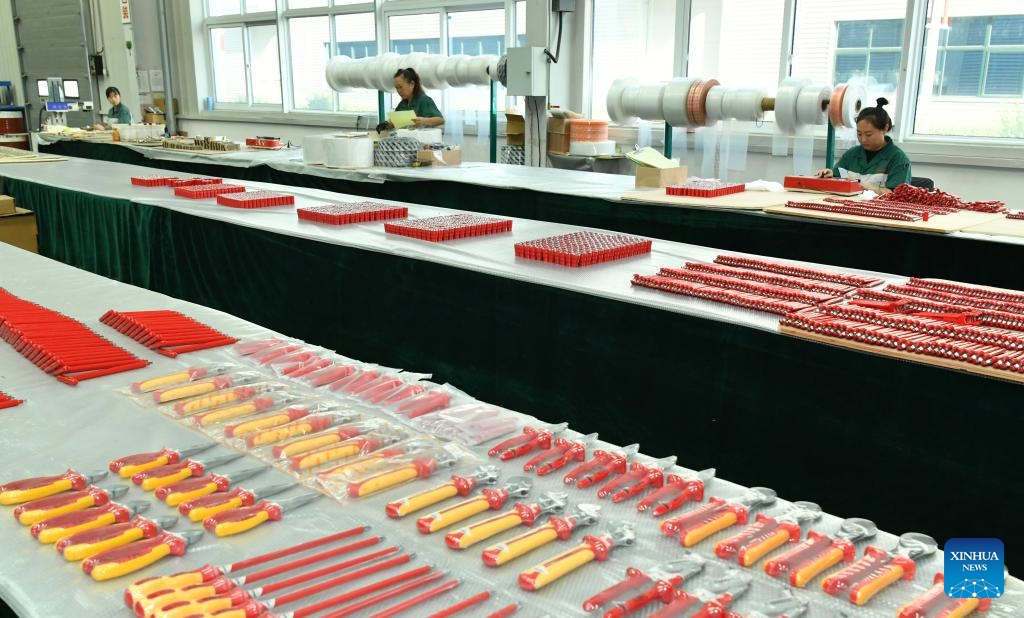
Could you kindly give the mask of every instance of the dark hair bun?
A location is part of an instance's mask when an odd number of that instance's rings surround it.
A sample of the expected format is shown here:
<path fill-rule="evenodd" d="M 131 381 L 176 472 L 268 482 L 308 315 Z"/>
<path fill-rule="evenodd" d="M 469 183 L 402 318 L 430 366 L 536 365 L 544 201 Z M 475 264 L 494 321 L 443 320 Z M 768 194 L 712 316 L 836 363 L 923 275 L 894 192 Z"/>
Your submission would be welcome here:
<path fill-rule="evenodd" d="M 877 107 L 882 107 L 888 104 L 889 104 L 889 102 L 886 98 L 882 97 L 880 97 L 876 99 Z"/>

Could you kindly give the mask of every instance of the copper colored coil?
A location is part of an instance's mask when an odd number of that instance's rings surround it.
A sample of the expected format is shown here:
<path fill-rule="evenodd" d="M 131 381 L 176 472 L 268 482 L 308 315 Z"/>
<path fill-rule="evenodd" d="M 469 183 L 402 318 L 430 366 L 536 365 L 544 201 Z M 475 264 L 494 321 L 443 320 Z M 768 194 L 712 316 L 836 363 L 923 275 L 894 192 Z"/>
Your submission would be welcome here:
<path fill-rule="evenodd" d="M 692 84 L 687 96 L 686 110 L 688 119 L 691 125 L 696 126 L 706 126 L 708 119 L 706 109 L 706 102 L 708 94 L 713 87 L 719 85 L 718 81 L 714 79 L 708 80 L 697 80 Z"/>
<path fill-rule="evenodd" d="M 840 127 L 844 126 L 842 114 L 843 106 L 843 100 L 848 87 L 846 83 L 835 87 L 830 99 L 828 114 L 830 120 L 835 127 Z"/>

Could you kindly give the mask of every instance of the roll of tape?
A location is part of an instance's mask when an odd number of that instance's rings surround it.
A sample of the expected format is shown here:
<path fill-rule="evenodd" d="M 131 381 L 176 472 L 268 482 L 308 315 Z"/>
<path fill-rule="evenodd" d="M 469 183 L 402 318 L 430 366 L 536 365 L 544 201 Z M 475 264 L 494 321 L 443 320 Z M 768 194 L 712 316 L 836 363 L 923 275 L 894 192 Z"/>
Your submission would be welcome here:
<path fill-rule="evenodd" d="M 303 160 L 306 165 L 324 165 L 326 161 L 325 141 L 333 136 L 329 134 L 305 136 L 303 139 Z"/>
<path fill-rule="evenodd" d="M 641 119 L 654 121 L 663 120 L 662 103 L 665 88 L 665 84 L 644 84 L 637 89 L 636 102 L 637 107 L 633 113 Z"/>
<path fill-rule="evenodd" d="M 684 77 L 671 80 L 665 87 L 662 99 L 662 116 L 667 123 L 673 126 L 686 127 L 691 126 L 686 112 L 687 97 L 692 85 L 697 79 Z"/>
<path fill-rule="evenodd" d="M 627 91 L 632 91 L 639 87 L 639 82 L 634 78 L 619 78 L 614 81 L 609 89 L 606 99 L 606 106 L 611 120 L 619 124 L 635 124 L 637 117 L 626 111 L 625 95 Z"/>
<path fill-rule="evenodd" d="M 324 141 L 324 147 L 326 155 L 326 166 L 334 168 L 349 167 L 369 167 L 373 165 L 373 141 L 368 137 L 339 137 L 329 136 Z"/>
<path fill-rule="evenodd" d="M 711 79 L 709 80 L 697 80 L 691 87 L 687 99 L 687 114 L 690 121 L 694 126 L 709 126 L 714 124 L 714 121 L 709 123 L 706 111 L 706 101 L 709 91 L 715 86 L 720 85 L 717 80 Z"/>
<path fill-rule="evenodd" d="M 830 86 L 810 85 L 801 89 L 797 102 L 797 121 L 799 125 L 821 125 L 827 122 L 828 107 L 833 88 Z"/>
<path fill-rule="evenodd" d="M 615 153 L 615 141 L 608 141 L 586 142 L 579 142 L 571 141 L 569 153 L 572 155 L 585 156 L 589 156 L 610 155 Z"/>
<path fill-rule="evenodd" d="M 762 119 L 764 113 L 760 102 L 767 94 L 764 90 L 753 88 L 745 88 L 727 87 L 722 96 L 722 119 L 733 119 L 749 121 L 758 121 Z"/>
<path fill-rule="evenodd" d="M 336 91 L 341 91 L 349 88 L 350 84 L 347 80 L 347 73 L 350 69 L 353 63 L 353 59 L 347 56 L 339 55 L 331 58 L 328 63 L 325 69 L 325 76 L 326 80 L 332 89 Z"/>
<path fill-rule="evenodd" d="M 828 114 L 829 120 L 835 128 L 844 126 L 842 112 L 842 102 L 847 88 L 847 84 L 842 84 L 835 87 L 830 98 Z"/>
<path fill-rule="evenodd" d="M 799 125 L 797 114 L 797 101 L 802 89 L 811 84 L 809 80 L 801 78 L 789 77 L 783 81 L 780 85 L 775 98 L 775 119 L 780 131 L 789 134 L 795 132 Z"/>
<path fill-rule="evenodd" d="M 724 118 L 723 105 L 723 100 L 726 93 L 727 89 L 719 85 L 714 85 L 708 92 L 705 102 L 705 109 L 709 123 L 712 124 Z"/>
<path fill-rule="evenodd" d="M 842 118 L 843 116 L 843 126 L 854 128 L 856 127 L 856 119 L 861 110 L 866 106 L 867 94 L 865 86 L 861 84 L 848 84 L 846 92 L 843 99 Z"/>

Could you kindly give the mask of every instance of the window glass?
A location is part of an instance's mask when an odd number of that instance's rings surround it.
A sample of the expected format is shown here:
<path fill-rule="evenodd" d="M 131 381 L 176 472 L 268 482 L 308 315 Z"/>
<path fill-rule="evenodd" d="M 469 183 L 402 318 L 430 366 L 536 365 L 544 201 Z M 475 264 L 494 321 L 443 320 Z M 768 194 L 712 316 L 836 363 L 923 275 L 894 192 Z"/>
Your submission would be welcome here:
<path fill-rule="evenodd" d="M 326 84 L 325 75 L 327 63 L 330 56 L 330 18 L 326 16 L 296 18 L 288 20 L 290 47 L 291 75 L 293 94 L 293 108 L 297 110 L 324 111 L 333 111 L 333 90 Z"/>
<path fill-rule="evenodd" d="M 449 55 L 463 54 L 472 56 L 483 55 L 493 55 L 500 56 L 506 53 L 505 40 L 505 9 L 487 10 L 448 12 L 448 23 Z M 490 110 L 490 90 L 488 86 L 479 85 L 454 88 L 445 91 L 446 106 L 450 109 L 486 111 Z M 505 108 L 505 88 L 497 83 L 497 97 L 499 111 Z M 433 97 L 440 104 L 436 92 Z"/>
<path fill-rule="evenodd" d="M 207 15 L 210 16 L 236 15 L 241 14 L 241 4 L 240 0 L 207 0 Z"/>
<path fill-rule="evenodd" d="M 344 55 L 354 58 L 364 58 L 378 55 L 374 13 L 356 13 L 335 16 L 335 46 L 334 55 Z M 376 91 L 364 89 L 353 89 L 338 94 L 339 110 L 346 112 L 376 112 L 378 100 Z"/>
<path fill-rule="evenodd" d="M 212 56 L 215 100 L 219 103 L 232 103 L 243 104 L 247 103 L 247 94 L 245 62 L 242 27 L 231 27 L 229 28 L 211 28 Z"/>
<path fill-rule="evenodd" d="M 282 101 L 281 84 L 280 59 L 276 24 L 248 26 L 250 53 L 250 69 L 253 92 L 253 103 L 257 105 L 280 105 Z"/>
<path fill-rule="evenodd" d="M 714 78 L 723 84 L 757 86 L 773 91 L 777 88 L 782 45 L 784 0 L 694 0 L 692 7 L 687 74 L 695 77 Z"/>

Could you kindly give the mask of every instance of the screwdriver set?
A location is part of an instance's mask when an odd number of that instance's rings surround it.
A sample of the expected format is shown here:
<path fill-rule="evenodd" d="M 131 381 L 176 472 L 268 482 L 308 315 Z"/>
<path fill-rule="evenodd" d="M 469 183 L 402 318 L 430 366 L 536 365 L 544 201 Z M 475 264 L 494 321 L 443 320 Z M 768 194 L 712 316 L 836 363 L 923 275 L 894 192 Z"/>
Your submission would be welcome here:
<path fill-rule="evenodd" d="M 189 178 L 172 178 L 165 184 L 172 188 L 221 184 L 223 183 L 223 179 L 218 177 L 193 177 Z"/>
<path fill-rule="evenodd" d="M 816 269 L 780 261 L 732 255 L 720 255 L 715 258 L 714 263 L 719 264 L 792 276 L 860 287 L 875 287 L 885 282 L 883 278 Z"/>
<path fill-rule="evenodd" d="M 651 253 L 652 240 L 632 236 L 613 234 L 606 234 L 588 231 L 580 231 L 515 244 L 515 253 L 516 257 L 547 262 L 563 266 L 580 267 Z"/>
<path fill-rule="evenodd" d="M 151 362 L 139 358 L 102 337 L 81 323 L 60 313 L 15 296 L 0 288 L 0 337 L 18 352 L 45 372 L 70 385 L 76 385 L 81 381 L 145 367 Z"/>
<path fill-rule="evenodd" d="M 754 293 L 738 291 L 661 275 L 647 275 L 635 274 L 632 280 L 632 285 L 650 288 L 681 295 L 719 302 L 753 310 L 784 315 L 811 308 L 814 306 L 805 302 L 773 298 Z"/>
<path fill-rule="evenodd" d="M 16 398 L 4 392 L 0 391 L 0 409 L 5 409 L 14 407 L 24 403 L 24 400 Z"/>
<path fill-rule="evenodd" d="M 279 192 L 258 190 L 260 191 L 249 191 L 227 194 L 220 194 L 216 195 L 218 205 L 235 208 L 250 209 L 294 205 L 295 199 L 293 195 Z"/>
<path fill-rule="evenodd" d="M 853 215 L 873 218 L 907 222 L 920 221 L 928 221 L 929 213 L 919 213 L 911 209 L 901 208 L 894 205 L 888 205 L 874 204 L 870 202 L 841 203 L 805 202 L 792 200 L 786 202 L 785 206 L 789 208 Z"/>
<path fill-rule="evenodd" d="M 238 339 L 227 335 L 177 311 L 165 310 L 120 312 L 111 309 L 101 316 L 100 321 L 160 354 L 174 358 L 180 354 L 236 343 Z"/>
<path fill-rule="evenodd" d="M 398 223 L 384 223 L 384 231 L 388 233 L 433 242 L 440 242 L 477 236 L 511 232 L 512 228 L 512 220 L 467 213 L 439 216 L 420 219 L 413 219 Z"/>
<path fill-rule="evenodd" d="M 992 213 L 1006 212 L 1005 203 L 996 200 L 990 201 L 965 202 L 960 198 L 937 189 L 927 189 L 914 186 L 904 183 L 897 186 L 893 191 L 878 196 L 873 200 L 884 202 L 888 201 L 942 207 L 950 209 Z"/>
<path fill-rule="evenodd" d="M 335 225 L 342 225 L 390 219 L 404 218 L 408 217 L 408 208 L 384 203 L 368 201 L 364 202 L 329 204 L 297 209 L 298 218 L 304 220 Z"/>
<path fill-rule="evenodd" d="M 745 188 L 745 183 L 732 183 L 714 180 L 692 180 L 683 183 L 667 186 L 665 190 L 667 195 L 706 198 L 711 198 L 744 192 Z"/>
<path fill-rule="evenodd" d="M 175 196 L 191 199 L 202 199 L 213 198 L 223 194 L 232 193 L 241 193 L 246 191 L 245 186 L 215 183 L 195 185 L 179 186 L 174 189 Z"/>
<path fill-rule="evenodd" d="M 760 282 L 746 278 L 735 277 L 730 274 L 711 272 L 700 269 L 693 269 L 688 266 L 682 269 L 666 267 L 661 268 L 658 274 L 664 276 L 682 279 L 698 283 L 741 292 L 747 292 L 767 297 L 806 303 L 815 306 L 838 302 L 843 297 L 833 294 L 814 291 L 803 288 L 796 288 L 787 286 L 788 281 L 784 281 L 780 284 Z"/>
<path fill-rule="evenodd" d="M 963 296 L 989 299 L 1014 303 L 1024 307 L 1024 293 L 1012 290 L 985 287 L 951 281 L 911 277 L 906 284 L 918 288 L 931 289 Z"/>
<path fill-rule="evenodd" d="M 132 185 L 149 187 L 170 186 L 172 182 L 179 180 L 179 177 L 169 176 L 152 175 L 148 176 L 131 176 L 131 183 Z"/>

